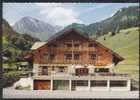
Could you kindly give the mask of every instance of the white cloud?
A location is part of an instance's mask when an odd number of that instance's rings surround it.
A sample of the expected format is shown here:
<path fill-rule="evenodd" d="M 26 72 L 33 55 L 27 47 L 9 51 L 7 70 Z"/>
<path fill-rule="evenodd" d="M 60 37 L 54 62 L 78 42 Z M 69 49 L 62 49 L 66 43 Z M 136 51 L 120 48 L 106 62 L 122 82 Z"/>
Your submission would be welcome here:
<path fill-rule="evenodd" d="M 35 3 L 36 6 L 41 9 L 40 13 L 43 14 L 47 13 L 47 12 L 52 10 L 50 9 L 54 9 L 53 8 L 62 6 L 62 3 Z"/>
<path fill-rule="evenodd" d="M 73 10 L 75 9 L 64 7 L 63 6 L 61 3 L 54 3 L 50 5 L 50 3 L 36 3 L 36 4 L 40 9 L 40 14 L 45 15 L 43 16 L 47 18 L 47 22 L 53 25 L 60 25 L 64 27 L 73 23 L 84 23 L 79 19 L 78 18 L 79 14 L 75 11 Z"/>
<path fill-rule="evenodd" d="M 76 17 L 78 17 L 78 14 L 71 9 L 66 9 L 61 7 L 57 7 L 53 9 L 52 9 L 50 13 L 49 11 L 48 18 L 50 21 L 50 23 L 55 23 L 57 25 L 66 26 L 73 23 L 84 23 Z"/>

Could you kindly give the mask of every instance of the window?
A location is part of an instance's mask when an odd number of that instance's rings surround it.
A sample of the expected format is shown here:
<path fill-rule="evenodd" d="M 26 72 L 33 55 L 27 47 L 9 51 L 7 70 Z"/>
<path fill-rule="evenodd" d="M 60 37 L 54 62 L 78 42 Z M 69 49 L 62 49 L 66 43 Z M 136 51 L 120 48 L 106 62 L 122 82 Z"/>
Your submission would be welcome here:
<path fill-rule="evenodd" d="M 59 72 L 64 72 L 64 67 L 59 67 Z"/>
<path fill-rule="evenodd" d="M 96 60 L 96 54 L 91 54 L 90 57 L 91 60 Z"/>
<path fill-rule="evenodd" d="M 52 71 L 55 71 L 55 67 L 53 65 L 52 67 Z"/>
<path fill-rule="evenodd" d="M 95 72 L 109 72 L 109 68 L 95 68 Z"/>
<path fill-rule="evenodd" d="M 88 75 L 88 71 L 89 72 L 88 68 L 77 68 L 76 71 L 76 75 L 80 76 L 79 75 L 81 76 L 84 75 Z"/>
<path fill-rule="evenodd" d="M 65 47 L 71 48 L 72 46 L 72 44 L 66 44 Z"/>
<path fill-rule="evenodd" d="M 48 67 L 42 67 L 42 75 L 48 75 Z"/>
<path fill-rule="evenodd" d="M 57 47 L 57 45 L 55 44 L 51 44 L 47 47 Z"/>
<path fill-rule="evenodd" d="M 79 48 L 79 44 L 74 44 L 75 49 L 76 48 Z"/>
<path fill-rule="evenodd" d="M 43 57 L 43 58 L 47 59 L 48 58 L 48 54 L 44 54 Z"/>
<path fill-rule="evenodd" d="M 91 82 L 91 87 L 102 86 L 107 86 L 107 81 L 101 80 L 94 80 L 92 81 Z"/>
<path fill-rule="evenodd" d="M 75 54 L 74 56 L 74 60 L 79 60 L 80 58 L 79 54 Z"/>
<path fill-rule="evenodd" d="M 98 56 L 98 60 L 102 60 L 102 54 L 101 54 L 99 55 Z"/>
<path fill-rule="evenodd" d="M 72 54 L 65 54 L 65 56 L 64 56 L 66 60 L 71 60 L 72 58 Z"/>
<path fill-rule="evenodd" d="M 97 47 L 97 44 L 90 43 L 89 42 L 88 47 Z"/>
<path fill-rule="evenodd" d="M 50 54 L 50 58 L 51 60 L 55 59 L 55 55 L 54 54 Z"/>
<path fill-rule="evenodd" d="M 72 86 L 88 86 L 88 81 L 86 80 L 74 80 L 76 81 L 72 81 Z"/>
<path fill-rule="evenodd" d="M 91 43 L 87 46 L 90 47 L 94 47 L 94 45 L 95 44 Z"/>
<path fill-rule="evenodd" d="M 110 87 L 125 87 L 127 85 L 127 81 L 122 81 L 124 80 L 120 81 L 122 80 L 118 81 L 117 81 L 113 80 L 115 81 L 110 81 Z"/>

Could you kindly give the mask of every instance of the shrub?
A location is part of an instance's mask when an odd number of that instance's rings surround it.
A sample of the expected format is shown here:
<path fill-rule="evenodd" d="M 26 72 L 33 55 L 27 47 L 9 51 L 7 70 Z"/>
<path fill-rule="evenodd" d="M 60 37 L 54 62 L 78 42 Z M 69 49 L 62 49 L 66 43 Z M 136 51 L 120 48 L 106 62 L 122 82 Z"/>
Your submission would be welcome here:
<path fill-rule="evenodd" d="M 4 73 L 3 76 L 3 87 L 11 86 L 12 84 L 20 79 L 19 75 L 20 73 L 19 72 L 11 71 L 7 73 Z"/>
<path fill-rule="evenodd" d="M 3 73 L 3 87 L 7 87 L 13 85 L 13 83 L 19 80 L 20 78 L 20 74 L 21 76 L 24 72 L 24 74 L 28 74 L 32 72 L 30 71 L 10 71 L 6 73 Z"/>

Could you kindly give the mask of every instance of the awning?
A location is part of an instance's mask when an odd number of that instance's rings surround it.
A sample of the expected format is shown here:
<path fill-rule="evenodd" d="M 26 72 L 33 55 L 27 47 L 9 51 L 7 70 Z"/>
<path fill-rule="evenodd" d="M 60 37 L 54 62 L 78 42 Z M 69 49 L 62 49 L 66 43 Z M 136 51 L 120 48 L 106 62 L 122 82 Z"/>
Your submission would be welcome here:
<path fill-rule="evenodd" d="M 97 68 L 105 68 L 105 66 L 94 66 Z"/>

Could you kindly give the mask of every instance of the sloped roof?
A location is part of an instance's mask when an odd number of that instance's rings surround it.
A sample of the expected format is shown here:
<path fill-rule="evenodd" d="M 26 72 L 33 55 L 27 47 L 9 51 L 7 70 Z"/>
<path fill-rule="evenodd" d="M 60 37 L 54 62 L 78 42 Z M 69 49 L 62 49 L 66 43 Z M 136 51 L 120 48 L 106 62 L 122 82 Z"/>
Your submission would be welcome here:
<path fill-rule="evenodd" d="M 95 41 L 97 43 L 101 45 L 105 48 L 114 53 L 114 55 L 120 59 L 120 60 L 124 60 L 125 59 L 118 54 L 112 50 L 106 47 L 100 43 L 92 39 L 87 35 L 78 31 L 74 29 L 71 29 L 63 33 L 60 33 L 56 35 L 56 34 L 51 37 L 50 39 L 45 42 L 37 42 L 33 45 L 31 49 L 34 50 L 39 49 L 45 45 L 45 44 L 49 44 L 53 42 L 57 39 L 61 38 L 63 36 L 68 34 L 72 32 L 74 32 L 80 35 L 89 40 Z M 32 55 L 32 53 L 24 57 L 26 59 L 30 58 Z M 29 55 L 30 55 L 30 56 L 29 57 Z"/>
<path fill-rule="evenodd" d="M 74 31 L 81 35 L 85 36 L 89 38 L 87 34 L 85 33 L 80 32 L 74 29 L 71 29 L 67 31 L 60 32 L 51 36 L 48 40 L 45 41 L 47 42 L 35 42 L 31 48 L 29 49 L 34 50 L 35 50 L 41 47 L 54 39 L 66 33 L 69 33 L 70 31 Z"/>
<path fill-rule="evenodd" d="M 69 30 L 64 30 L 64 31 L 57 33 L 51 36 L 46 42 L 48 42 L 63 34 L 69 31 Z M 77 29 L 73 28 L 71 29 L 70 30 L 75 30 L 80 33 L 82 35 L 88 36 L 88 34 L 84 33 L 79 30 L 77 31 Z"/>
<path fill-rule="evenodd" d="M 34 50 L 39 48 L 48 42 L 35 42 L 31 48 L 29 49 Z"/>

